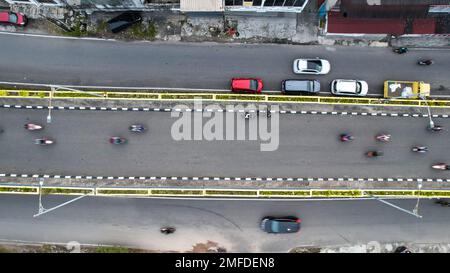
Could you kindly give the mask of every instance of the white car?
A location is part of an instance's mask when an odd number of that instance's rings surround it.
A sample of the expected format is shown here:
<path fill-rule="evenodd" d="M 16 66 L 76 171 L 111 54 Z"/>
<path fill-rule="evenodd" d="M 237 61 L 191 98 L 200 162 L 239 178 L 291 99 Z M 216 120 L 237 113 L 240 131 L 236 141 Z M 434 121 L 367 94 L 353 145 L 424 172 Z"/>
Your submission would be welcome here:
<path fill-rule="evenodd" d="M 330 69 L 330 63 L 326 60 L 317 58 L 315 59 L 298 59 L 294 60 L 293 65 L 293 72 L 297 74 L 311 74 L 320 75 L 329 73 Z"/>
<path fill-rule="evenodd" d="M 331 86 L 331 90 L 332 94 L 337 95 L 359 96 L 363 96 L 367 95 L 368 91 L 368 86 L 367 82 L 359 80 L 337 79 L 336 79 L 332 81 Z"/>

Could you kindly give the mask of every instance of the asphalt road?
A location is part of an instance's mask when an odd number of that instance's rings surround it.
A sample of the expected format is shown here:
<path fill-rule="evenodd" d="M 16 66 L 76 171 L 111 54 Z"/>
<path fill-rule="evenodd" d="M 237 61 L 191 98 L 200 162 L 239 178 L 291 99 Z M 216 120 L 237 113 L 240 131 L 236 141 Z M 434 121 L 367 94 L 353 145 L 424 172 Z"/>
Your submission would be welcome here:
<path fill-rule="evenodd" d="M 76 85 L 143 87 L 203 88 L 210 89 L 228 89 L 231 77 L 261 77 L 265 83 L 265 90 L 280 90 L 280 81 L 290 78 L 314 78 L 320 80 L 324 92 L 329 91 L 329 84 L 333 79 L 344 78 L 367 80 L 371 94 L 381 94 L 383 81 L 388 79 L 397 80 L 421 80 L 432 83 L 432 95 L 450 95 L 450 53 L 445 50 L 413 50 L 403 55 L 394 54 L 389 48 L 268 45 L 215 44 L 125 42 L 60 39 L 6 35 L 0 33 L 1 50 L 0 55 L 0 81 Z M 300 76 L 292 73 L 292 61 L 298 57 L 312 58 L 319 57 L 327 59 L 331 62 L 331 73 L 323 76 Z M 421 58 L 432 58 L 437 62 L 428 68 L 415 64 Z"/>
<path fill-rule="evenodd" d="M 175 141 L 171 134 L 171 127 L 177 119 L 164 112 L 112 112 L 90 111 L 53 111 L 53 121 L 41 132 L 27 132 L 22 126 L 29 121 L 45 124 L 46 110 L 30 110 L 0 109 L 0 125 L 5 131 L 0 136 L 1 153 L 0 164 L 2 173 L 11 173 L 75 175 L 126 176 L 206 176 L 239 177 L 369 177 L 385 178 L 394 177 L 447 178 L 449 173 L 431 169 L 431 164 L 441 162 L 450 163 L 448 129 L 437 134 L 426 130 L 428 118 L 416 118 L 322 115 L 281 115 L 279 122 L 279 145 L 277 151 L 260 151 L 261 140 L 224 141 L 188 140 Z M 148 127 L 148 131 L 139 135 L 128 132 L 128 126 L 135 123 L 141 123 Z M 43 136 L 51 137 L 57 142 L 51 146 L 39 146 L 34 144 L 34 139 Z M 356 138 L 352 143 L 341 143 L 338 139 L 338 134 L 350 131 Z M 124 136 L 130 141 L 123 145 L 112 145 L 107 141 L 110 136 Z M 379 133 L 390 133 L 393 140 L 389 143 L 376 142 L 374 136 Z M 430 147 L 430 152 L 426 154 L 411 153 L 411 146 L 424 145 Z M 377 149 L 386 153 L 382 158 L 366 158 L 364 152 Z M 450 129 L 450 119 L 436 119 L 435 123 Z M 238 114 L 237 119 L 243 120 L 242 114 Z"/>
<path fill-rule="evenodd" d="M 436 243 L 450 243 L 448 228 L 450 221 L 450 209 L 434 204 L 432 200 L 421 200 L 420 211 L 424 218 L 420 219 L 385 205 L 375 200 L 355 201 L 273 201 L 175 200 L 86 197 L 71 204 L 36 218 L 31 217 L 38 211 L 38 196 L 0 195 L 0 241 L 9 240 L 18 240 L 36 242 L 53 242 L 64 243 L 75 241 L 85 244 L 120 244 L 151 249 L 188 251 L 197 243 L 216 242 L 230 252 L 284 252 L 294 247 L 358 244 L 372 241 L 385 242 Z M 273 235 L 259 231 L 259 222 L 261 218 L 268 215 L 273 216 L 295 215 L 303 219 L 301 232 L 294 234 Z M 53 196 L 43 196 L 43 207 L 50 208 L 74 197 Z M 409 210 L 414 208 L 416 200 L 392 200 L 391 202 Z M 173 235 L 160 235 L 159 228 L 168 225 L 176 226 L 177 230 Z"/>

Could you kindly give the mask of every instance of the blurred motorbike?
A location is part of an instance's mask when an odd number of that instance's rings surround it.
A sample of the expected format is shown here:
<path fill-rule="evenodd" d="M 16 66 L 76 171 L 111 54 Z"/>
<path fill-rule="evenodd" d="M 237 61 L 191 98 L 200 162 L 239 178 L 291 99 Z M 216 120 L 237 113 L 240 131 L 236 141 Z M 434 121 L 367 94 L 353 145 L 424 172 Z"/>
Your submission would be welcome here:
<path fill-rule="evenodd" d="M 44 129 L 43 128 L 43 126 L 41 125 L 30 123 L 28 123 L 24 125 L 24 128 L 31 131 L 40 130 Z"/>
<path fill-rule="evenodd" d="M 47 138 L 42 138 L 38 139 L 35 139 L 35 144 L 44 146 L 46 145 L 50 145 L 54 143 L 55 142 L 51 139 Z"/>
<path fill-rule="evenodd" d="M 110 143 L 113 144 L 117 145 L 126 143 L 128 141 L 125 138 L 121 137 L 111 137 L 109 140 Z"/>
<path fill-rule="evenodd" d="M 134 124 L 130 126 L 129 129 L 132 132 L 137 132 L 141 133 L 145 131 L 146 129 L 143 125 L 139 124 Z"/>

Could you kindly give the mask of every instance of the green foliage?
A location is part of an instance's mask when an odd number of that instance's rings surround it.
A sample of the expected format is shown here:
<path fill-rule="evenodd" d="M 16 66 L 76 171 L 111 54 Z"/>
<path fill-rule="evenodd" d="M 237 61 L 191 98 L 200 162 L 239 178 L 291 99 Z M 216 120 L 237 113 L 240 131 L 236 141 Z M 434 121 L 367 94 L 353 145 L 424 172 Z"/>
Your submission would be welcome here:
<path fill-rule="evenodd" d="M 98 190 L 98 193 L 103 194 L 133 194 L 146 195 L 148 194 L 148 190 Z"/>
<path fill-rule="evenodd" d="M 257 195 L 257 191 L 240 191 L 222 190 L 207 190 L 206 193 L 208 195 L 240 195 L 255 196 Z"/>
<path fill-rule="evenodd" d="M 95 253 L 128 253 L 131 251 L 127 248 L 118 246 L 100 246 L 95 248 Z"/>
<path fill-rule="evenodd" d="M 37 192 L 37 190 L 36 188 L 26 187 L 0 187 L 0 192 Z"/>

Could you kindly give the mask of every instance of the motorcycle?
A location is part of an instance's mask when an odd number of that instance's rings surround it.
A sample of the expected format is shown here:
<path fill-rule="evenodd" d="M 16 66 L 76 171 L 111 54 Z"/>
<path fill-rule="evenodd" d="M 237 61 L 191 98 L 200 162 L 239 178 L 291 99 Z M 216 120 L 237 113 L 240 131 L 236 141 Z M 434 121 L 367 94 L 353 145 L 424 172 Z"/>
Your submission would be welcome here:
<path fill-rule="evenodd" d="M 244 119 L 248 119 L 253 118 L 253 115 L 251 113 L 247 112 L 245 112 L 243 116 L 244 116 Z"/>
<path fill-rule="evenodd" d="M 135 125 L 131 125 L 129 128 L 130 131 L 133 132 L 137 132 L 141 133 L 145 131 L 146 129 L 143 125 L 139 124 L 133 124 Z"/>
<path fill-rule="evenodd" d="M 437 199 L 435 203 L 445 207 L 450 207 L 450 202 L 440 199 Z"/>
<path fill-rule="evenodd" d="M 418 63 L 420 65 L 431 65 L 435 62 L 434 61 L 429 59 L 427 60 L 419 60 Z"/>
<path fill-rule="evenodd" d="M 35 144 L 43 146 L 48 145 L 50 145 L 54 143 L 54 141 L 48 138 L 41 138 L 39 139 L 35 139 Z"/>
<path fill-rule="evenodd" d="M 394 51 L 394 52 L 398 54 L 403 54 L 409 51 L 408 50 L 406 47 L 399 47 L 392 50 Z"/>
<path fill-rule="evenodd" d="M 412 150 L 414 152 L 422 153 L 426 153 L 428 150 L 428 148 L 424 146 L 415 146 L 417 147 L 413 147 Z"/>
<path fill-rule="evenodd" d="M 355 138 L 351 135 L 347 134 L 341 134 L 340 136 L 340 140 L 343 142 L 347 142 L 352 140 Z"/>
<path fill-rule="evenodd" d="M 44 129 L 43 128 L 43 126 L 41 125 L 30 123 L 28 123 L 24 125 L 24 128 L 31 131 L 40 130 Z"/>
<path fill-rule="evenodd" d="M 383 142 L 389 142 L 390 140 L 391 135 L 387 134 L 380 134 L 375 137 L 376 139 L 377 140 Z"/>
<path fill-rule="evenodd" d="M 432 168 L 438 170 L 450 170 L 450 165 L 443 163 L 440 163 L 432 165 Z"/>
<path fill-rule="evenodd" d="M 427 128 L 430 132 L 431 131 L 438 132 L 443 130 L 443 127 L 439 125 L 434 125 L 432 126 L 428 125 Z"/>
<path fill-rule="evenodd" d="M 370 158 L 373 157 L 383 156 L 383 152 L 377 151 L 370 151 L 366 153 L 366 156 Z"/>
<path fill-rule="evenodd" d="M 167 235 L 168 234 L 173 233 L 177 230 L 173 227 L 164 227 L 160 229 L 160 232 Z"/>
<path fill-rule="evenodd" d="M 122 144 L 123 144 L 127 142 L 128 141 L 124 138 L 120 137 L 111 137 L 109 140 L 110 143 L 113 144 L 117 144 L 115 145 Z"/>

